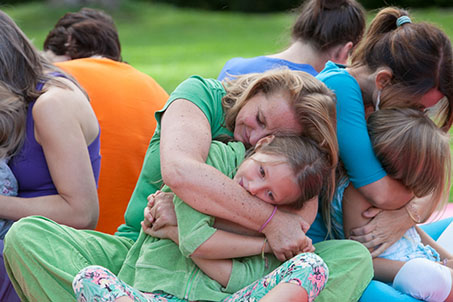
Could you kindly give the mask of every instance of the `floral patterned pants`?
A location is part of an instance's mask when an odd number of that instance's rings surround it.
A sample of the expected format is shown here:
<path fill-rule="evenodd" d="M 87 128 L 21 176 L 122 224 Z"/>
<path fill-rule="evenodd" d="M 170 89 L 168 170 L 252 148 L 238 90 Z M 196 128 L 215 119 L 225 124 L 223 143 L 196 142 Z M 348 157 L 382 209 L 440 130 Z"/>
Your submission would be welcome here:
<path fill-rule="evenodd" d="M 327 281 L 328 275 L 328 269 L 326 265 L 320 257 L 312 253 L 303 253 L 287 261 L 266 276 L 228 297 L 223 300 L 225 302 L 249 302 L 258 301 L 268 293 L 273 288 L 280 283 L 290 283 L 298 285 L 304 288 L 308 294 L 309 301 L 313 301 L 324 287 Z M 128 285 L 120 280 L 108 270 L 99 266 L 89 266 L 78 273 L 74 279 L 73 286 L 78 302 L 112 302 L 123 296 L 127 296 L 135 302 L 187 302 L 187 300 L 181 299 L 163 292 L 145 293 L 139 291 Z"/>

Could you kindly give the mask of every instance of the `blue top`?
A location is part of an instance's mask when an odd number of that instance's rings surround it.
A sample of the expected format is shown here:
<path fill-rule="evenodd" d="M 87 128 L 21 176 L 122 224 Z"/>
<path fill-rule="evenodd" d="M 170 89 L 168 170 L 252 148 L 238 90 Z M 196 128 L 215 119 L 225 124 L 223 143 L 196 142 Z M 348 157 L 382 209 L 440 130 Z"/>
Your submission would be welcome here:
<path fill-rule="evenodd" d="M 337 100 L 336 111 L 337 109 L 337 134 L 340 154 L 340 158 L 344 165 L 351 182 L 357 188 L 361 187 L 374 182 L 386 176 L 386 172 L 376 157 L 368 134 L 362 95 L 360 87 L 356 80 L 348 73 L 344 67 L 329 61 L 326 64 L 324 69 L 318 74 L 317 78 L 326 84 L 326 86 L 335 92 Z"/>
<path fill-rule="evenodd" d="M 318 74 L 316 70 L 310 65 L 306 64 L 298 64 L 285 60 L 263 56 L 260 56 L 252 58 L 243 58 L 241 57 L 230 59 L 224 66 L 218 77 L 218 80 L 222 80 L 226 77 L 250 73 L 261 73 L 268 70 L 283 67 L 287 67 L 292 70 L 304 71 L 314 76 Z"/>

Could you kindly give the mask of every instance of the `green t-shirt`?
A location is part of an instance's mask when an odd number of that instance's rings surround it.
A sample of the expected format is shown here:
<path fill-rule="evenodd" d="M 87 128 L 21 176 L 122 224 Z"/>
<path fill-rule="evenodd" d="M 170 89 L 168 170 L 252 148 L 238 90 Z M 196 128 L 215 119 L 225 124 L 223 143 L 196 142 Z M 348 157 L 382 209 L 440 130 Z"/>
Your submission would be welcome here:
<path fill-rule="evenodd" d="M 162 187 L 162 179 L 160 169 L 160 154 L 159 150 L 160 146 L 161 118 L 163 113 L 174 100 L 181 99 L 185 99 L 194 103 L 205 115 L 210 123 L 212 136 L 213 138 L 222 134 L 226 134 L 232 136 L 231 132 L 224 128 L 224 112 L 221 101 L 226 92 L 221 82 L 214 79 L 207 79 L 197 76 L 193 76 L 180 84 L 171 95 L 163 109 L 155 113 L 155 117 L 157 121 L 157 126 L 145 156 L 141 172 L 125 213 L 125 223 L 118 228 L 116 235 L 123 236 L 135 240 L 137 240 L 141 227 L 140 223 L 144 218 L 143 213 L 147 203 L 147 197 Z"/>
<path fill-rule="evenodd" d="M 269 273 L 281 264 L 273 255 L 267 255 L 268 261 L 267 267 L 260 255 L 233 259 L 233 267 L 229 282 L 226 288 L 203 273 L 190 259 L 190 255 L 202 244 L 213 235 L 216 230 L 213 226 L 214 218 L 199 212 L 190 207 L 175 195 L 174 201 L 179 233 L 179 246 L 170 240 L 153 238 L 141 232 L 139 237 L 129 252 L 126 260 L 119 274 L 119 278 L 139 290 L 145 292 L 163 291 L 179 298 L 191 301 L 219 301 L 225 298 Z M 226 144 L 213 140 L 206 163 L 214 167 L 227 176 L 232 178 L 245 155 L 245 149 L 242 143 L 236 142 Z M 163 191 L 170 191 L 168 187 L 164 186 Z"/>

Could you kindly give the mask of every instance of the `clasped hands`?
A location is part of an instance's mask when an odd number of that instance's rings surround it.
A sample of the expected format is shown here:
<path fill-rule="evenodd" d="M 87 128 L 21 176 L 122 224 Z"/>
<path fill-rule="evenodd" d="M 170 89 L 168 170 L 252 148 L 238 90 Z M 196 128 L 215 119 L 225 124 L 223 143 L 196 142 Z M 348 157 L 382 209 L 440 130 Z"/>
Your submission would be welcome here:
<path fill-rule="evenodd" d="M 303 252 L 313 252 L 314 250 L 311 239 L 304 234 L 308 230 L 309 226 L 302 218 L 294 214 L 284 211 L 279 210 L 272 219 L 263 231 L 274 254 L 281 261 L 287 260 Z M 148 204 L 144 211 L 144 221 L 141 222 L 144 232 L 154 237 L 171 239 L 174 241 L 175 228 L 177 233 L 177 220 L 174 208 L 173 199 L 173 193 L 158 191 L 148 196 Z"/>

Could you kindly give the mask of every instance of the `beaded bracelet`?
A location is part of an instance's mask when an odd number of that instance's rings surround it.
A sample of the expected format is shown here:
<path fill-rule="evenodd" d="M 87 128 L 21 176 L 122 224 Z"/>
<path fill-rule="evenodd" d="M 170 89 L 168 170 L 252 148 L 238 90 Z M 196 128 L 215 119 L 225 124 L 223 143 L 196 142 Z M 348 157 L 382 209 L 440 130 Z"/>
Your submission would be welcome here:
<path fill-rule="evenodd" d="M 274 206 L 273 212 L 272 213 L 269 217 L 260 228 L 258 231 L 258 232 L 262 232 L 263 230 L 271 220 L 276 212 L 277 210 L 277 206 Z"/>

